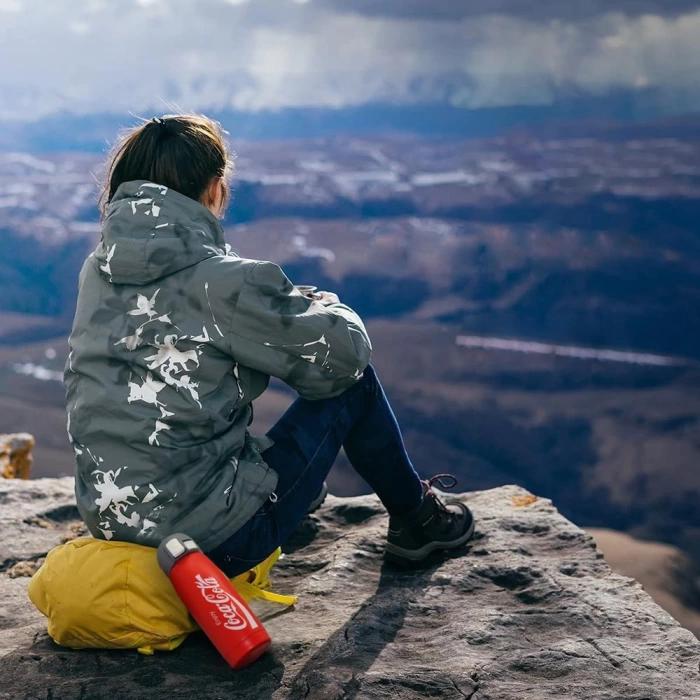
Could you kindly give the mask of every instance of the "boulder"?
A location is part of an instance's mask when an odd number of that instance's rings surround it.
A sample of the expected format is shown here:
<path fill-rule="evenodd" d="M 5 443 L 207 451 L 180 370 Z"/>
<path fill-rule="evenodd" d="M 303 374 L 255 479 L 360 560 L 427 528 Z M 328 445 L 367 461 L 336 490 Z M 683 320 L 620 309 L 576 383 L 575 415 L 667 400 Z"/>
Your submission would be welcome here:
<path fill-rule="evenodd" d="M 304 520 L 285 548 L 285 556 L 271 573 L 274 589 L 300 595 L 295 608 L 265 615 L 264 622 L 274 641 L 270 650 L 249 668 L 236 672 L 230 669 L 202 634 L 192 635 L 178 651 L 145 657 L 133 651 L 73 651 L 56 646 L 45 632 L 45 621 L 26 598 L 27 577 L 16 574 L 18 564 L 38 562 L 51 547 L 79 532 L 70 479 L 0 482 L 0 518 L 4 533 L 0 564 L 0 697 L 15 700 L 219 700 L 226 698 L 258 700 L 367 700 L 437 698 L 444 700 L 698 700 L 700 696 L 700 643 L 649 598 L 636 581 L 612 573 L 590 536 L 560 515 L 550 502 L 512 486 L 449 497 L 468 503 L 477 517 L 477 533 L 471 544 L 449 555 L 437 555 L 417 569 L 401 569 L 382 562 L 382 548 L 388 519 L 377 497 L 329 498 L 321 509 Z"/>
<path fill-rule="evenodd" d="M 32 450 L 35 444 L 34 437 L 28 433 L 17 433 L 13 434 L 0 434 L 0 476 L 9 479 L 19 478 L 29 480 L 33 463 Z"/>

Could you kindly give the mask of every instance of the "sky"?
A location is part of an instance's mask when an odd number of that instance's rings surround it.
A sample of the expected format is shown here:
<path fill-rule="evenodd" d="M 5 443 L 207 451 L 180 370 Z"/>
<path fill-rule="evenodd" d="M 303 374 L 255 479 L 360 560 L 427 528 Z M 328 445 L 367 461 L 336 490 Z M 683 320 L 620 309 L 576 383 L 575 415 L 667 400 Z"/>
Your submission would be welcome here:
<path fill-rule="evenodd" d="M 467 108 L 546 104 L 570 95 L 602 96 L 612 91 L 656 89 L 661 98 L 679 109 L 700 109 L 700 0 L 0 0 L 0 118 L 30 120 L 66 110 L 75 113 L 188 110 L 256 110 L 295 107 L 345 107 L 377 102 L 395 104 L 442 103 Z"/>

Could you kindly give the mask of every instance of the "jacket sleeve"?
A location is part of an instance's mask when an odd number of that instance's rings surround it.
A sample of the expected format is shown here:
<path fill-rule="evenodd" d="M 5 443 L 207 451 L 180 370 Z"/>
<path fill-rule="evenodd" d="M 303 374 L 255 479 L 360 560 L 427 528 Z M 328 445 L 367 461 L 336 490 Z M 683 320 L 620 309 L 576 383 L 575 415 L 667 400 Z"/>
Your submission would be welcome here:
<path fill-rule="evenodd" d="M 231 356 L 242 364 L 281 379 L 305 398 L 314 399 L 330 398 L 341 393 L 360 379 L 371 358 L 371 344 L 362 320 L 352 309 L 341 303 L 324 305 L 300 294 L 277 264 L 257 261 L 247 275 L 232 315 L 229 333 Z"/>

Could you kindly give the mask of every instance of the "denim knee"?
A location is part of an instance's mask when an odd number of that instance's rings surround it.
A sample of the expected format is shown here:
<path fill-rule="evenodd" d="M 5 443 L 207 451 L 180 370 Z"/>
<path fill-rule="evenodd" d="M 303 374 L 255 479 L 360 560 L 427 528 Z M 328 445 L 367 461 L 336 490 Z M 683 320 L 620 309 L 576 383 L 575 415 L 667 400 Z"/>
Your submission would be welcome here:
<path fill-rule="evenodd" d="M 361 378 L 349 387 L 341 394 L 335 397 L 345 403 L 360 395 L 363 396 L 363 401 L 365 401 L 370 397 L 376 396 L 376 392 L 379 382 L 375 371 L 372 365 L 367 365 Z"/>

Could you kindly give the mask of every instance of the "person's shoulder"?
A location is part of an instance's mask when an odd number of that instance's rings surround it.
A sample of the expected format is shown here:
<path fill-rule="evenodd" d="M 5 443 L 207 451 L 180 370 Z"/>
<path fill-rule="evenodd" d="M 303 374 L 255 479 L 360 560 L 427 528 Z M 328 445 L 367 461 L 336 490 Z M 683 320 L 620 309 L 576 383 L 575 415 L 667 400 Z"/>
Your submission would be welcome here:
<path fill-rule="evenodd" d="M 198 265 L 198 274 L 214 284 L 221 282 L 229 285 L 237 283 L 242 285 L 253 270 L 260 263 L 264 263 L 265 261 L 241 257 L 232 253 L 222 255 L 215 255 L 202 261 Z"/>
<path fill-rule="evenodd" d="M 206 258 L 190 268 L 179 278 L 178 283 L 180 290 L 195 307 L 201 310 L 209 308 L 222 329 L 228 324 L 228 319 L 245 287 L 250 271 L 255 268 L 257 261 L 222 252 Z"/>
<path fill-rule="evenodd" d="M 218 258 L 209 260 L 211 270 L 215 270 L 217 274 L 222 275 L 228 278 L 233 272 L 242 283 L 254 286 L 266 286 L 271 285 L 287 287 L 291 285 L 281 267 L 276 263 L 266 260 L 243 258 L 229 254 Z"/>
<path fill-rule="evenodd" d="M 277 290 L 282 289 L 287 292 L 291 290 L 291 284 L 277 264 L 264 260 L 245 258 L 230 253 L 225 255 L 215 255 L 202 261 L 197 265 L 196 276 L 191 282 L 195 282 L 197 287 L 202 287 L 209 298 L 218 297 L 233 300 L 246 289 L 255 294 L 262 292 L 268 294 L 271 289 Z"/>

